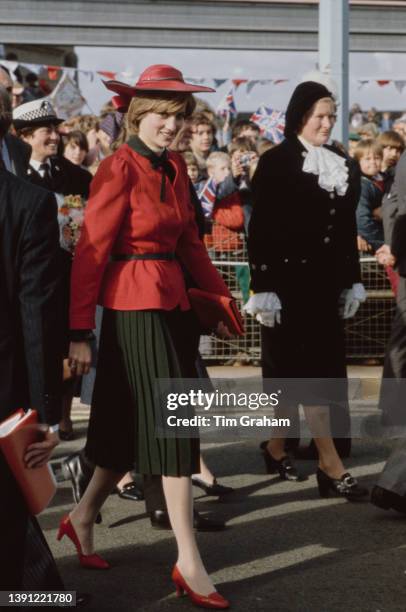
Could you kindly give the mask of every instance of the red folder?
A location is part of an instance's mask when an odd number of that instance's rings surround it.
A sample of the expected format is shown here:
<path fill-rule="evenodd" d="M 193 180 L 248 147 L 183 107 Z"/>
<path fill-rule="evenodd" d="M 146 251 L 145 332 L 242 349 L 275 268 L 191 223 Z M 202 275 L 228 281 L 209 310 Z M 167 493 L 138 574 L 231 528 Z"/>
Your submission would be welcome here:
<path fill-rule="evenodd" d="M 0 450 L 3 454 L 15 478 L 26 501 L 29 511 L 33 515 L 38 514 L 48 506 L 56 491 L 56 483 L 49 464 L 36 468 L 27 468 L 24 462 L 25 451 L 31 443 L 41 440 L 42 434 L 39 428 L 37 412 L 30 409 L 26 414 L 21 408 L 0 424 Z"/>
<path fill-rule="evenodd" d="M 195 288 L 188 289 L 188 295 L 191 305 L 201 324 L 206 330 L 215 331 L 219 322 L 222 321 L 229 331 L 234 335 L 240 336 L 244 335 L 244 326 L 242 318 L 237 306 L 235 299 L 211 293 Z"/>

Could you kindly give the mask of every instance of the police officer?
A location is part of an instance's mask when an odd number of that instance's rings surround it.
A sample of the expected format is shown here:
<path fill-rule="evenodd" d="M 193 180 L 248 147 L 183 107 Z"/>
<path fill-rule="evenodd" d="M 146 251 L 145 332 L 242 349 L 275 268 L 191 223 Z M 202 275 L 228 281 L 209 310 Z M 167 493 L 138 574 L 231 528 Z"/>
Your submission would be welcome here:
<path fill-rule="evenodd" d="M 60 139 L 58 125 L 64 120 L 57 117 L 56 112 L 47 98 L 42 98 L 21 105 L 13 110 L 13 123 L 19 137 L 32 148 L 31 157 L 27 171 L 27 179 L 31 182 L 61 195 L 80 195 L 84 198 L 88 197 L 89 188 L 92 176 L 88 171 L 72 163 L 61 155 L 58 154 Z"/>

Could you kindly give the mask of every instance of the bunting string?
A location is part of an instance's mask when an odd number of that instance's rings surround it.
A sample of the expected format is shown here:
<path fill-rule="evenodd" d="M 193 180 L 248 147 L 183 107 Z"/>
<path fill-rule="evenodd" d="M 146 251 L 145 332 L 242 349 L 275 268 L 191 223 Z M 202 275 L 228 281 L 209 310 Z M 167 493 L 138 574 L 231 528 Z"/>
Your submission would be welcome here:
<path fill-rule="evenodd" d="M 72 78 L 76 75 L 82 76 L 92 82 L 95 79 L 96 75 L 103 79 L 116 80 L 121 80 L 130 84 L 135 83 L 138 77 L 138 73 L 128 68 L 122 71 L 98 70 L 93 70 L 42 64 L 38 64 L 5 60 L 0 60 L 0 64 L 5 65 L 13 74 L 18 68 L 40 75 L 47 76 L 50 81 L 58 81 L 65 74 Z M 279 76 L 265 79 L 260 79 L 203 77 L 186 77 L 187 80 L 196 84 L 212 84 L 217 89 L 228 83 L 231 88 L 235 91 L 244 85 L 248 96 L 256 86 L 278 86 L 293 81 L 296 83 L 297 79 L 281 78 Z M 402 93 L 406 85 L 406 76 L 392 79 L 382 78 L 356 78 L 355 81 L 360 89 L 365 86 L 372 84 L 382 88 L 392 84 L 394 85 L 398 92 Z"/>
<path fill-rule="evenodd" d="M 26 63 L 7 60 L 0 60 L 0 63 L 8 68 L 10 72 L 15 74 L 18 68 L 46 77 L 51 81 L 58 81 L 65 74 L 72 78 L 76 75 L 82 76 L 92 82 L 96 76 L 104 79 L 113 80 L 121 80 L 127 83 L 131 84 L 135 83 L 138 77 L 138 73 L 129 69 L 121 71 L 99 70 L 94 70 L 57 66 L 53 65 Z M 241 85 L 246 85 L 246 92 L 249 94 L 256 85 L 276 85 L 289 82 L 290 79 L 279 78 L 257 79 L 201 77 L 186 77 L 186 80 L 195 84 L 204 84 L 211 83 L 217 89 L 228 83 L 232 86 L 235 92 Z"/>

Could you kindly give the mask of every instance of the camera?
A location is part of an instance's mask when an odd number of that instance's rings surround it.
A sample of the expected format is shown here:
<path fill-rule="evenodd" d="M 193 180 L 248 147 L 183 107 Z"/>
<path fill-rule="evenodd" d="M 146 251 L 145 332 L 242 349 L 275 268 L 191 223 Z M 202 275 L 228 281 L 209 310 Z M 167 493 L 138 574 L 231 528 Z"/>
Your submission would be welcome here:
<path fill-rule="evenodd" d="M 248 153 L 244 154 L 243 154 L 240 159 L 240 163 L 243 167 L 247 168 L 250 164 L 252 159 L 252 155 Z"/>

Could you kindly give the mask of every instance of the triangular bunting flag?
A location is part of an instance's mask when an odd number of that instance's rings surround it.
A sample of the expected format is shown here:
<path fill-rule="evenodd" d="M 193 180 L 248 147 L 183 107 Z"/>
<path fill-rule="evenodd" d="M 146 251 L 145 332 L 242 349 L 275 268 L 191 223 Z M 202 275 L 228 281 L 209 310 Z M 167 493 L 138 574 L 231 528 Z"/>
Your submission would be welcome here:
<path fill-rule="evenodd" d="M 196 78 L 188 77 L 186 80 L 194 84 L 200 85 L 201 84 L 205 83 L 206 79 L 204 78 Z"/>
<path fill-rule="evenodd" d="M 246 89 L 247 94 L 250 94 L 254 87 L 262 81 L 259 80 L 252 80 L 248 81 Z"/>
<path fill-rule="evenodd" d="M 289 79 L 278 79 L 273 81 L 274 85 L 281 84 L 289 81 L 287 80 Z"/>
<path fill-rule="evenodd" d="M 81 74 L 87 78 L 89 78 L 90 82 L 93 82 L 94 78 L 94 72 L 92 71 L 79 70 L 80 74 Z"/>
<path fill-rule="evenodd" d="M 402 93 L 403 90 L 406 85 L 406 80 L 396 80 L 395 79 L 394 84 L 399 93 Z"/>
<path fill-rule="evenodd" d="M 110 80 L 114 80 L 115 79 L 117 74 L 116 72 L 108 71 L 97 71 L 97 75 L 98 74 L 105 77 Z"/>
<path fill-rule="evenodd" d="M 381 87 L 388 85 L 391 81 L 389 80 L 376 80 L 377 84 Z"/>
<path fill-rule="evenodd" d="M 61 71 L 61 67 L 57 66 L 48 66 L 50 65 L 47 66 L 48 78 L 51 80 L 57 80 L 59 77 Z"/>
<path fill-rule="evenodd" d="M 214 85 L 216 89 L 222 86 L 228 79 L 213 79 Z"/>
<path fill-rule="evenodd" d="M 367 80 L 363 79 L 365 80 L 358 80 L 358 89 L 361 89 L 362 87 L 370 82 L 371 81 Z"/>
<path fill-rule="evenodd" d="M 244 83 L 246 83 L 249 81 L 246 79 L 233 79 L 232 82 L 235 87 L 235 89 L 238 89 L 239 86 Z"/>

